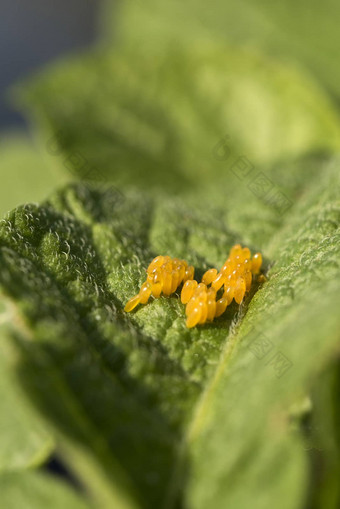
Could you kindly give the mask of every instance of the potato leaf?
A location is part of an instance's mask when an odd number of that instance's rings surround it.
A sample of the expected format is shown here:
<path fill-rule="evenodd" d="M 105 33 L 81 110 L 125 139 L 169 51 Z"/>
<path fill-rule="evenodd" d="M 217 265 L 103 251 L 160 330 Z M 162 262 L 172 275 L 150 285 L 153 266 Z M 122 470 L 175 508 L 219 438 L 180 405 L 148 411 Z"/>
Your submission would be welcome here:
<path fill-rule="evenodd" d="M 0 474 L 0 484 L 2 504 L 8 509 L 42 509 L 48 507 L 52 509 L 62 509 L 66 508 L 83 509 L 90 509 L 91 506 L 80 496 L 71 489 L 64 483 L 48 475 L 36 472 L 23 472 L 25 473 Z"/>
<path fill-rule="evenodd" d="M 291 425 L 291 407 L 304 397 L 313 378 L 325 367 L 338 346 L 339 216 L 339 160 L 321 165 L 307 192 L 302 193 L 294 165 L 275 169 L 277 178 L 297 179 L 295 203 L 279 220 L 276 209 L 246 196 L 246 186 L 215 187 L 215 194 L 188 195 L 187 200 L 157 194 L 91 189 L 83 184 L 68 187 L 40 206 L 26 205 L 11 212 L 0 226 L 0 282 L 5 292 L 17 306 L 28 330 L 19 328 L 14 340 L 22 359 L 17 372 L 28 395 L 55 432 L 63 459 L 88 488 L 91 498 L 101 507 L 171 507 L 182 496 L 190 507 L 263 507 L 275 502 L 281 509 L 300 507 L 307 491 L 307 457 L 302 430 Z M 232 243 L 251 240 L 252 248 L 260 248 L 265 254 L 269 280 L 255 293 L 256 287 L 241 308 L 232 305 L 223 317 L 212 324 L 187 330 L 182 306 L 177 296 L 157 299 L 128 316 L 123 311 L 124 302 L 135 293 L 145 277 L 144 270 L 152 257 L 162 252 L 183 257 L 196 266 L 198 278 L 208 266 L 222 264 Z M 248 228 L 250 215 L 257 227 Z M 260 216 L 253 215 L 257 202 Z"/>
<path fill-rule="evenodd" d="M 188 187 L 197 188 L 220 176 L 225 153 L 223 149 L 223 139 L 228 139 L 230 155 L 243 155 L 255 164 L 270 165 L 291 158 L 298 158 L 310 153 L 338 151 L 340 146 L 340 125 L 338 116 L 331 101 L 311 78 L 295 67 L 272 60 L 253 51 L 238 50 L 210 42 L 204 45 L 196 44 L 189 48 L 175 48 L 166 53 L 136 53 L 136 49 L 98 52 L 71 61 L 47 72 L 17 93 L 20 102 L 28 111 L 39 127 L 44 155 L 49 154 L 52 165 L 58 163 L 66 174 L 86 180 L 111 180 L 118 184 L 130 184 L 131 180 L 141 188 L 159 187 L 181 193 Z"/>

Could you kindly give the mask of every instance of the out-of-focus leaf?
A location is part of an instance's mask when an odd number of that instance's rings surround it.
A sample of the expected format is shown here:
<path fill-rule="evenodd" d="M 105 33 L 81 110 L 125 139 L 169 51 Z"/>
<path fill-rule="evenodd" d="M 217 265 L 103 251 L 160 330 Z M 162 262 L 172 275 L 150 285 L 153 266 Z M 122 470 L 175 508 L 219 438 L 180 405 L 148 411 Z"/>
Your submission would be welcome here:
<path fill-rule="evenodd" d="M 0 193 L 0 216 L 17 206 L 27 202 L 41 201 L 48 196 L 56 186 L 66 182 L 66 178 L 59 174 L 55 173 L 47 166 L 43 156 L 33 143 L 27 136 L 18 133 L 14 134 L 2 133 L 0 141 L 0 176 L 1 180 Z"/>
<path fill-rule="evenodd" d="M 37 466 L 45 460 L 51 452 L 54 446 L 52 438 L 46 427 L 27 400 L 25 394 L 14 373 L 17 366 L 18 356 L 13 346 L 10 334 L 15 317 L 10 307 L 5 306 L 5 301 L 1 299 L 0 326 L 0 472 L 21 470 L 28 467 Z"/>
<path fill-rule="evenodd" d="M 312 474 L 310 484 L 311 489 L 308 502 L 308 506 L 314 509 L 321 509 L 325 507 L 332 509 L 338 508 L 340 503 L 340 490 L 338 481 L 340 474 L 340 422 L 339 391 L 340 387 L 339 352 L 337 356 L 316 380 L 311 392 L 311 399 L 312 405 L 310 413 L 305 420 L 306 439 L 305 449 L 309 451 L 312 467 Z"/>
<path fill-rule="evenodd" d="M 44 509 L 48 507 L 51 509 L 89 509 L 94 506 L 87 503 L 85 499 L 76 493 L 63 482 L 56 479 L 48 475 L 35 472 L 23 472 L 25 473 L 0 474 L 1 504 L 3 508 L 10 509 Z"/>
<path fill-rule="evenodd" d="M 338 151 L 340 146 L 340 123 L 333 105 L 313 81 L 298 70 L 263 57 L 253 52 L 239 51 L 211 43 L 180 50 L 176 48 L 166 54 L 138 54 L 134 51 L 100 52 L 69 62 L 45 74 L 21 92 L 21 101 L 41 128 L 44 151 L 68 173 L 84 179 L 113 180 L 117 183 L 131 183 L 148 188 L 156 186 L 181 192 L 189 187 L 198 187 L 221 175 L 221 162 L 225 156 L 222 138 L 228 138 L 230 153 L 244 155 L 254 164 L 272 163 L 318 151 L 329 152 Z"/>
<path fill-rule="evenodd" d="M 220 40 L 243 46 L 252 46 L 284 60 L 303 62 L 328 89 L 339 98 L 340 94 L 340 74 L 338 60 L 340 49 L 339 27 L 340 19 L 340 6 L 336 0 L 327 0 L 321 4 L 315 0 L 308 2 L 296 2 L 289 0 L 282 2 L 271 2 L 267 0 L 243 1 L 232 0 L 227 2 L 207 2 L 190 0 L 185 2 L 177 0 L 170 3 L 165 0 L 147 0 L 143 2 L 128 0 L 117 11 L 115 2 L 109 0 L 105 14 L 106 36 L 109 40 L 113 37 L 116 44 L 121 38 L 127 44 L 149 52 L 162 51 L 173 44 L 192 45 L 196 40 L 203 41 Z"/>

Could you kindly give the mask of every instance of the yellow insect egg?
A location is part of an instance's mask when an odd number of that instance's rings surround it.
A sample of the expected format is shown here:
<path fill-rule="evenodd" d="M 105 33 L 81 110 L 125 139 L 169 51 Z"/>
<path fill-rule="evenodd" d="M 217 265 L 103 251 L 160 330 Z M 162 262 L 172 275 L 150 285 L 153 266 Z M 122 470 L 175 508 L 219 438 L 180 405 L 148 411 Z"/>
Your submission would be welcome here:
<path fill-rule="evenodd" d="M 246 285 L 245 281 L 243 277 L 240 277 L 236 282 L 236 284 L 234 290 L 234 298 L 238 305 L 239 304 L 242 302 L 242 301 L 244 297 L 246 289 Z"/>
<path fill-rule="evenodd" d="M 242 248 L 240 244 L 237 244 L 233 246 L 230 251 L 230 258 L 235 258 L 236 256 L 240 256 L 242 252 Z"/>
<path fill-rule="evenodd" d="M 157 268 L 152 271 L 152 272 L 147 274 L 147 281 L 153 284 L 157 282 L 161 282 L 162 280 L 161 271 L 162 273 L 161 268 Z"/>
<path fill-rule="evenodd" d="M 208 294 L 207 289 L 206 287 L 205 289 L 201 291 L 199 295 L 197 295 L 197 299 L 201 302 L 207 302 L 208 298 Z"/>
<path fill-rule="evenodd" d="M 227 301 L 227 305 L 229 305 L 232 301 L 234 297 L 234 287 L 232 286 L 228 286 L 225 290 L 223 296 Z"/>
<path fill-rule="evenodd" d="M 199 301 L 198 301 L 197 297 L 192 297 L 189 301 L 186 306 L 186 308 L 185 312 L 188 317 L 198 305 Z"/>
<path fill-rule="evenodd" d="M 194 273 L 194 266 L 189 267 L 186 261 L 176 258 L 172 259 L 168 256 L 158 256 L 152 260 L 147 269 L 147 277 L 145 282 L 142 286 L 138 295 L 130 299 L 124 308 L 126 312 L 132 311 L 139 303 L 143 304 L 147 303 L 151 295 L 157 299 L 162 293 L 167 296 L 175 292 L 180 284 L 185 280 L 193 279 Z M 197 281 L 196 283 L 195 289 L 197 286 Z"/>
<path fill-rule="evenodd" d="M 246 258 L 248 259 L 245 259 L 243 263 L 244 269 L 245 271 L 253 269 L 252 268 L 252 262 L 250 258 Z"/>
<path fill-rule="evenodd" d="M 145 304 L 147 303 L 150 297 L 151 293 L 151 287 L 152 287 L 151 283 L 147 282 L 145 282 L 142 286 L 139 293 L 140 303 Z"/>
<path fill-rule="evenodd" d="M 164 295 L 168 296 L 171 294 L 172 284 L 172 269 L 170 272 L 169 268 L 164 268 L 162 272 L 163 280 L 163 288 L 162 290 Z"/>
<path fill-rule="evenodd" d="M 180 265 L 178 269 L 179 277 L 179 285 L 184 279 L 186 270 L 186 266 L 183 264 L 181 265 Z"/>
<path fill-rule="evenodd" d="M 217 269 L 213 268 L 208 270 L 204 273 L 204 274 L 202 278 L 202 282 L 207 285 L 210 285 L 216 277 L 218 273 Z"/>
<path fill-rule="evenodd" d="M 226 277 L 225 284 L 229 286 L 235 284 L 237 277 L 237 273 L 234 269 L 234 271 Z"/>
<path fill-rule="evenodd" d="M 242 250 L 242 255 L 243 261 L 247 259 L 250 259 L 251 257 L 251 253 L 249 248 L 245 247 Z"/>
<path fill-rule="evenodd" d="M 192 323 L 199 323 L 203 324 L 207 320 L 208 312 L 208 307 L 207 303 L 208 297 L 207 287 L 204 283 L 200 283 L 197 287 L 193 294 L 191 298 L 188 302 L 186 308 L 187 322 L 188 326 L 193 327 Z"/>
<path fill-rule="evenodd" d="M 183 304 L 187 304 L 192 297 L 193 297 L 194 293 L 197 288 L 198 284 L 196 280 L 189 280 L 184 283 L 181 293 L 181 301 Z"/>
<path fill-rule="evenodd" d="M 228 305 L 228 302 L 226 298 L 223 297 L 217 301 L 216 304 L 216 308 L 215 317 L 218 317 L 222 315 L 225 311 Z"/>
<path fill-rule="evenodd" d="M 152 273 L 153 277 L 153 281 L 151 281 L 155 284 L 156 283 L 161 283 L 163 286 L 163 281 L 162 268 L 158 268 L 160 269 L 157 269 Z"/>
<path fill-rule="evenodd" d="M 251 287 L 252 279 L 252 274 L 250 270 L 248 270 L 244 272 L 244 277 L 246 285 L 246 292 L 250 292 L 249 291 Z"/>
<path fill-rule="evenodd" d="M 160 297 L 160 296 L 162 292 L 163 284 L 159 282 L 155 282 L 157 283 L 152 284 L 151 290 L 152 296 L 156 298 Z"/>
<path fill-rule="evenodd" d="M 192 266 L 188 266 L 185 271 L 185 275 L 184 276 L 183 281 L 192 280 L 194 277 L 194 267 Z"/>
<path fill-rule="evenodd" d="M 206 322 L 208 313 L 208 309 L 207 304 L 205 300 L 200 300 L 199 302 L 199 306 L 201 309 L 201 314 L 199 322 L 200 324 L 204 324 Z"/>
<path fill-rule="evenodd" d="M 157 256 L 157 257 L 153 259 L 149 266 L 147 270 L 148 273 L 152 273 L 154 269 L 155 269 L 162 266 L 164 262 L 164 256 Z"/>
<path fill-rule="evenodd" d="M 207 286 L 203 283 L 199 283 L 195 291 L 194 296 L 199 296 L 202 292 L 206 292 L 207 288 Z"/>
<path fill-rule="evenodd" d="M 234 299 L 238 305 L 242 302 L 246 293 L 250 291 L 251 286 L 254 275 L 259 273 L 262 262 L 262 257 L 260 253 L 256 253 L 252 259 L 250 249 L 246 247 L 242 248 L 239 243 L 231 248 L 228 259 L 227 259 L 219 272 L 214 268 L 208 269 L 204 274 L 202 278 L 202 282 L 194 289 L 196 285 L 191 282 L 185 283 L 182 292 L 182 302 L 186 304 L 187 326 L 192 327 L 198 324 L 202 324 L 222 315 Z M 217 293 L 223 287 L 224 292 L 222 297 L 217 297 Z"/>
<path fill-rule="evenodd" d="M 217 291 L 222 287 L 226 279 L 226 277 L 221 271 L 213 281 L 211 286 Z"/>
<path fill-rule="evenodd" d="M 130 312 L 140 303 L 140 299 L 139 295 L 135 295 L 137 296 L 132 297 L 127 303 L 124 308 L 124 311 L 129 312 Z"/>
<path fill-rule="evenodd" d="M 207 292 L 207 303 L 206 301 L 207 307 L 207 319 L 208 321 L 212 321 L 214 319 L 216 311 L 216 293 L 214 289 L 213 288 L 209 288 Z"/>
<path fill-rule="evenodd" d="M 125 306 L 125 311 L 130 312 L 140 303 L 145 305 L 151 296 L 158 298 L 162 293 L 167 296 L 172 295 L 183 282 L 181 294 L 181 302 L 186 305 L 185 311 L 187 318 L 186 323 L 189 328 L 204 323 L 222 315 L 234 299 L 238 305 L 242 302 L 246 294 L 251 288 L 253 277 L 259 274 L 262 264 L 262 257 L 261 253 L 255 253 L 251 259 L 250 249 L 237 244 L 231 248 L 229 255 L 219 273 L 217 268 L 208 269 L 204 274 L 200 283 L 193 279 L 195 270 L 193 266 L 189 266 L 187 262 L 178 258 L 172 259 L 168 256 L 158 256 L 152 260 L 147 270 L 147 277 L 138 294 L 130 299 Z M 264 275 L 258 275 L 257 282 L 265 281 Z M 223 286 L 223 294 L 221 290 Z"/>
<path fill-rule="evenodd" d="M 234 260 L 233 260 L 236 266 L 240 265 L 243 261 L 242 252 L 240 253 L 242 254 L 235 256 Z"/>
<path fill-rule="evenodd" d="M 174 293 L 178 287 L 179 285 L 179 274 L 178 270 L 173 270 L 172 273 L 172 278 L 171 293 Z"/>
<path fill-rule="evenodd" d="M 261 253 L 255 253 L 252 259 L 252 271 L 254 274 L 258 274 L 260 271 L 262 264 L 262 257 Z"/>
<path fill-rule="evenodd" d="M 201 317 L 201 314 L 202 310 L 198 303 L 192 311 L 188 316 L 186 322 L 186 326 L 189 328 L 195 327 L 199 322 Z"/>
<path fill-rule="evenodd" d="M 224 274 L 228 274 L 226 273 L 230 272 L 232 265 L 232 261 L 229 259 L 227 260 L 226 261 L 222 267 L 220 272 L 223 272 Z"/>
<path fill-rule="evenodd" d="M 202 299 L 206 300 L 207 298 L 207 287 L 204 283 L 200 283 L 198 286 L 196 292 L 194 293 Z"/>
<path fill-rule="evenodd" d="M 173 270 L 173 265 L 171 259 L 170 260 L 165 262 L 162 266 L 163 270 L 170 272 Z"/>

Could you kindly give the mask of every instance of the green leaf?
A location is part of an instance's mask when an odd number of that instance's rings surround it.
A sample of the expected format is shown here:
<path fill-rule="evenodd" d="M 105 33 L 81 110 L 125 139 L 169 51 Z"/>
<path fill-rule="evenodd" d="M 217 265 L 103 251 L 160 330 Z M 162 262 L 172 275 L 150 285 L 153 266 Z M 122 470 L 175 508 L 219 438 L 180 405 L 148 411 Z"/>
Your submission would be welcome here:
<path fill-rule="evenodd" d="M 16 338 L 25 353 L 20 371 L 24 385 L 44 413 L 65 436 L 66 455 L 72 461 L 74 441 L 89 454 L 91 463 L 97 462 L 97 475 L 84 473 L 98 500 L 102 490 L 96 478 L 105 476 L 109 492 L 114 483 L 138 499 L 157 506 L 160 501 L 172 467 L 181 430 L 200 389 L 200 385 L 217 359 L 230 319 L 205 330 L 189 333 L 182 318 L 182 307 L 177 298 L 164 299 L 140 310 L 130 318 L 122 312 L 123 303 L 135 292 L 143 277 L 143 267 L 154 253 L 148 237 L 155 206 L 142 195 L 132 196 L 115 204 L 116 196 L 111 193 L 103 200 L 100 192 L 78 187 L 69 189 L 42 207 L 27 206 L 13 212 L 3 224 L 1 230 L 1 280 L 12 298 L 19 301 L 36 341 Z M 152 225 L 155 242 L 162 231 L 162 220 Z M 192 254 L 191 261 L 202 263 L 198 255 Z M 137 210 L 140 223 L 131 212 Z M 165 329 L 168 337 L 164 342 Z M 137 254 L 137 263 L 132 262 Z"/>
<path fill-rule="evenodd" d="M 339 354 L 328 367 L 316 380 L 311 392 L 311 399 L 313 406 L 313 411 L 308 414 L 305 419 L 306 441 L 306 448 L 309 452 L 311 458 L 312 472 L 312 487 L 309 499 L 309 504 L 313 509 L 326 507 L 330 509 L 335 509 L 339 506 L 340 498 L 340 492 L 338 480 L 340 473 L 340 448 L 339 425 L 340 413 L 338 397 L 339 391 Z"/>
<path fill-rule="evenodd" d="M 338 99 L 340 95 L 338 56 L 340 49 L 340 40 L 338 34 L 338 28 L 340 20 L 340 8 L 337 0 L 327 0 L 322 5 L 316 1 L 296 3 L 292 0 L 287 0 L 283 3 L 261 0 L 240 2 L 233 0 L 226 2 L 206 2 L 194 0 L 183 2 L 176 0 L 170 3 L 165 0 L 147 0 L 142 3 L 129 0 L 125 2 L 120 10 L 119 22 L 117 27 L 117 11 L 115 2 L 108 0 L 105 12 L 106 40 L 113 40 L 117 45 L 117 33 L 124 43 L 150 52 L 161 51 L 174 44 L 191 45 L 198 40 L 208 42 L 212 40 L 226 41 L 236 45 L 257 48 L 280 59 L 303 63 Z"/>
<path fill-rule="evenodd" d="M 264 508 L 293 509 L 338 507 L 339 442 L 337 393 L 338 368 L 333 365 L 339 351 L 339 159 L 329 159 L 340 147 L 339 119 L 336 104 L 309 74 L 309 70 L 337 96 L 337 7 L 329 0 L 327 13 L 313 7 L 304 21 L 305 5 L 293 6 L 302 16 L 291 17 L 292 5 L 279 6 L 265 2 L 217 5 L 147 1 L 142 4 L 127 1 L 123 8 L 123 36 L 116 51 L 100 49 L 52 68 L 16 94 L 39 131 L 40 155 L 25 138 L 1 143 L 2 163 L 8 181 L 2 180 L 2 211 L 27 200 L 41 200 L 56 181 L 45 172 L 45 162 L 61 171 L 64 180 L 75 177 L 87 183 L 70 185 L 39 205 L 28 204 L 13 210 L 0 224 L 0 281 L 4 311 L 0 316 L 0 487 L 5 507 L 88 507 L 128 509 L 162 507 Z M 224 316 L 208 325 L 189 330 L 185 328 L 184 310 L 178 296 L 157 299 L 129 314 L 123 312 L 124 303 L 139 290 L 149 261 L 160 252 L 184 258 L 195 265 L 198 280 L 207 267 L 222 265 L 231 246 L 238 241 L 263 252 L 268 280 L 262 287 L 256 284 L 242 306 L 231 305 Z M 81 495 L 36 469 L 53 451 L 84 490 Z M 133 183 L 138 190 L 108 187 L 110 181 L 119 186 Z M 321 446 L 315 457 L 306 446 L 310 442 Z M 244 49 L 227 46 L 231 41 Z"/>
<path fill-rule="evenodd" d="M 89 509 L 91 506 L 80 496 L 71 489 L 63 482 L 57 480 L 51 476 L 45 474 L 34 472 L 24 472 L 26 473 L 6 474 L 0 474 L 0 485 L 2 505 L 8 509 L 42 509 L 49 507 L 52 509 L 63 509 L 67 508 L 82 509 Z"/>
<path fill-rule="evenodd" d="M 340 146 L 340 124 L 334 106 L 309 76 L 296 69 L 254 53 L 211 43 L 203 45 L 196 44 L 190 49 L 173 48 L 169 53 L 151 54 L 133 51 L 107 52 L 94 52 L 89 56 L 72 60 L 45 74 L 17 94 L 28 112 L 39 126 L 44 152 L 68 174 L 87 180 L 114 180 L 116 184 L 133 183 L 144 188 L 158 187 L 179 192 L 190 186 L 196 188 L 220 176 L 223 153 L 218 144 L 223 137 L 228 136 L 230 153 L 244 155 L 254 164 L 269 164 L 311 153 L 338 151 Z"/>
<path fill-rule="evenodd" d="M 302 507 L 308 484 L 306 472 L 306 453 L 302 444 L 297 441 L 296 430 L 289 434 L 290 422 L 289 409 L 296 399 L 303 396 L 312 379 L 329 361 L 339 347 L 339 263 L 338 256 L 340 244 L 339 226 L 340 214 L 338 160 L 299 203 L 294 215 L 268 246 L 267 254 L 276 262 L 268 274 L 270 280 L 252 299 L 246 315 L 229 339 L 215 375 L 204 393 L 188 434 L 191 453 L 190 459 L 191 471 L 187 498 L 193 507 L 247 507 L 252 499 L 252 507 L 267 507 L 274 499 L 276 507 L 285 508 Z M 221 454 L 221 443 L 226 445 L 225 454 Z"/>
<path fill-rule="evenodd" d="M 1 176 L 0 199 L 0 216 L 17 206 L 27 202 L 40 201 L 46 198 L 56 186 L 66 182 L 66 178 L 63 179 L 55 173 L 49 169 L 40 152 L 29 138 L 23 134 L 19 133 L 3 133 L 0 142 L 0 170 Z"/>
<path fill-rule="evenodd" d="M 29 396 L 54 430 L 61 457 L 83 483 L 98 507 L 171 507 L 181 495 L 189 507 L 266 507 L 275 503 L 280 509 L 302 507 L 307 491 L 307 460 L 303 432 L 290 424 L 291 409 L 308 391 L 310 382 L 326 366 L 338 343 L 339 217 L 339 160 L 324 165 L 318 159 L 306 187 L 307 160 L 275 167 L 269 175 L 279 187 L 283 181 L 294 195 L 294 203 L 284 215 L 251 193 L 247 186 L 229 173 L 230 186 L 219 186 L 180 198 L 129 191 L 124 193 L 90 189 L 84 185 L 70 186 L 40 206 L 28 205 L 11 212 L 0 226 L 0 282 L 8 296 L 15 302 L 27 329 L 18 328 L 14 343 L 22 355 L 18 375 Z M 145 276 L 144 270 L 152 257 L 160 253 L 183 257 L 196 266 L 198 278 L 207 267 L 222 265 L 233 242 L 250 243 L 251 248 L 263 250 L 270 280 L 258 291 L 254 290 L 242 307 L 231 306 L 225 315 L 211 324 L 189 330 L 185 328 L 184 309 L 177 296 L 157 299 L 128 316 L 122 310 L 127 299 L 136 293 Z M 253 342 L 259 333 L 268 340 L 274 354 L 283 353 L 290 368 L 283 376 L 277 378 L 280 362 L 257 359 Z"/>
<path fill-rule="evenodd" d="M 46 425 L 37 414 L 31 404 L 27 399 L 24 392 L 15 375 L 18 362 L 18 356 L 10 336 L 13 331 L 13 324 L 17 318 L 11 307 L 2 299 L 0 317 L 0 403 L 0 472 L 21 470 L 30 467 L 37 466 L 47 458 L 53 449 L 54 443 Z"/>

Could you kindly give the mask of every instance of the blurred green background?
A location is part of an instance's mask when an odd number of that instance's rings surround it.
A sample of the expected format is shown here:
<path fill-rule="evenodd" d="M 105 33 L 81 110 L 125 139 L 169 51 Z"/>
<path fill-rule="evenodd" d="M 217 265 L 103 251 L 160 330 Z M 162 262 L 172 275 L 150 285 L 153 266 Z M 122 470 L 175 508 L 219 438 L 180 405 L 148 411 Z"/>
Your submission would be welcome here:
<path fill-rule="evenodd" d="M 28 126 L 23 133 L 6 132 L 6 125 L 15 125 L 18 121 L 2 108 L 2 119 L 0 169 L 2 175 L 1 214 L 22 202 L 40 200 L 58 185 L 75 177 L 113 181 L 119 185 L 132 182 L 138 186 L 157 187 L 178 192 L 185 187 L 217 180 L 227 174 L 231 158 L 224 166 L 211 155 L 222 137 L 229 136 L 229 149 L 234 156 L 244 155 L 255 165 L 271 166 L 289 160 L 298 160 L 310 154 L 327 155 L 338 151 L 340 142 L 339 111 L 339 68 L 337 60 L 340 48 L 338 31 L 339 5 L 336 1 L 296 3 L 290 0 L 279 4 L 262 0 L 224 3 L 148 1 L 142 3 L 128 0 L 124 2 L 86 3 L 82 9 L 75 0 L 69 4 L 60 3 L 58 8 L 32 1 L 25 4 L 25 10 L 6 7 L 1 21 L 13 38 L 7 40 L 2 31 L 4 71 L 13 79 L 40 67 L 51 57 L 72 52 L 49 71 L 42 71 L 40 77 L 16 86 L 5 98 L 12 110 L 19 111 Z M 14 71 L 17 54 L 36 56 L 23 58 L 24 65 Z M 96 42 L 92 50 L 73 55 L 92 40 Z M 56 138 L 60 148 L 52 154 L 48 147 Z M 24 15 L 27 21 L 26 32 L 21 29 Z"/>

